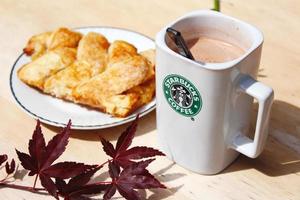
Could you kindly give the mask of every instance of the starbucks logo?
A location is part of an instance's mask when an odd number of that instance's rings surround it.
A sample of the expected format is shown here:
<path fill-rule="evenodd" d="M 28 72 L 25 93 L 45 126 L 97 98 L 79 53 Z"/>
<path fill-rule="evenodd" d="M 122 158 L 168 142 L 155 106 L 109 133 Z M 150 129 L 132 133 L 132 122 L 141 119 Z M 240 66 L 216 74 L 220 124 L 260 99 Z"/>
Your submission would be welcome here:
<path fill-rule="evenodd" d="M 190 81 L 183 77 L 179 75 L 171 74 L 166 77 L 163 82 L 163 90 L 167 101 L 173 110 L 185 116 L 190 117 L 197 115 L 200 111 L 202 107 L 202 100 L 199 92 L 197 89 Z"/>
<path fill-rule="evenodd" d="M 191 94 L 188 90 L 188 89 L 181 85 L 177 84 L 171 86 L 171 96 L 176 103 L 181 107 L 188 108 L 192 103 L 193 102 Z"/>

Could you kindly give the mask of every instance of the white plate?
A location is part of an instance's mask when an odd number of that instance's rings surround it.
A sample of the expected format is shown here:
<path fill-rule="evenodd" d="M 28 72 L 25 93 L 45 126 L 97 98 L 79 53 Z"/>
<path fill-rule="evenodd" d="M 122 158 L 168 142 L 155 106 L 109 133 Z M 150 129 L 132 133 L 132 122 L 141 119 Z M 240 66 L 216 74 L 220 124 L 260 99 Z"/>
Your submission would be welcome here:
<path fill-rule="evenodd" d="M 65 126 L 70 118 L 72 121 L 72 129 L 100 129 L 120 125 L 133 120 L 138 112 L 140 116 L 144 116 L 155 108 L 155 99 L 146 105 L 142 107 L 126 118 L 116 118 L 102 112 L 59 99 L 43 94 L 37 90 L 30 87 L 25 84 L 18 79 L 17 74 L 18 69 L 23 65 L 29 62 L 31 58 L 22 53 L 13 65 L 10 76 L 10 87 L 14 98 L 19 106 L 27 113 L 31 116 L 47 124 L 60 127 Z M 84 27 L 82 28 L 76 28 L 75 30 L 84 34 L 92 31 L 95 32 L 101 33 L 111 42 L 118 39 L 124 40 L 136 46 L 139 52 L 151 48 L 155 48 L 155 45 L 152 39 L 139 33 L 132 31 L 118 28 L 106 27 Z"/>

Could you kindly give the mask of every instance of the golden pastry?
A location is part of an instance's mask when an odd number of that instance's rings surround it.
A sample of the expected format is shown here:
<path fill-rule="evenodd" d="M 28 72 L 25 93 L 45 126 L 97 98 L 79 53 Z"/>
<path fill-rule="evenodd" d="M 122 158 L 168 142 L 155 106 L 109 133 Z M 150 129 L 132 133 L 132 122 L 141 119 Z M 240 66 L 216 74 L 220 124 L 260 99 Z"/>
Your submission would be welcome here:
<path fill-rule="evenodd" d="M 18 77 L 24 82 L 31 86 L 39 88 L 41 90 L 43 90 L 44 83 L 46 79 L 52 75 L 53 75 L 58 71 L 68 66 L 75 61 L 76 57 L 76 49 L 70 48 L 60 48 L 62 49 L 57 49 L 53 51 L 48 52 L 35 60 L 25 65 L 21 68 L 18 71 Z"/>
<path fill-rule="evenodd" d="M 126 91 L 126 94 L 137 94 L 139 97 L 137 104 L 136 102 L 136 107 L 140 107 L 148 103 L 152 100 L 155 95 L 155 80 L 153 77 L 152 79 L 145 82 Z"/>
<path fill-rule="evenodd" d="M 153 79 L 155 75 L 155 51 L 154 49 L 150 49 L 145 51 L 140 52 L 140 54 L 146 58 L 146 59 L 150 62 L 149 67 L 150 65 L 149 70 L 145 79 L 145 81 L 147 81 Z"/>
<path fill-rule="evenodd" d="M 115 63 L 133 56 L 136 55 L 137 55 L 137 49 L 131 44 L 125 41 L 121 40 L 115 40 L 110 46 L 108 50 L 108 61 L 109 59 L 108 65 L 109 67 L 113 65 Z"/>
<path fill-rule="evenodd" d="M 142 83 L 146 76 L 149 68 L 148 63 L 145 58 L 139 55 L 135 55 L 135 56 L 127 58 L 126 60 L 115 63 L 107 69 L 102 73 L 94 77 L 88 81 L 78 86 L 74 91 L 74 95 L 76 100 L 80 102 L 84 101 L 87 99 L 94 99 L 96 100 L 105 97 L 120 94 L 125 91 L 129 89 Z"/>
<path fill-rule="evenodd" d="M 100 100 L 100 102 L 92 106 L 101 110 L 102 111 L 110 114 L 117 117 L 125 117 L 129 115 L 130 113 L 136 109 L 138 104 L 139 98 L 140 98 L 138 94 L 134 93 L 131 93 L 127 94 L 121 94 L 108 97 L 105 98 Z"/>
<path fill-rule="evenodd" d="M 100 73 L 104 71 L 106 67 L 107 57 L 107 52 L 109 45 L 109 43 L 106 38 L 102 35 L 97 33 L 91 32 L 90 32 L 81 39 L 78 46 L 77 54 L 77 58 L 78 60 L 82 60 L 88 62 L 93 68 L 93 74 L 95 75 Z"/>
<path fill-rule="evenodd" d="M 29 40 L 26 46 L 23 50 L 23 51 L 26 55 L 31 56 L 32 60 L 34 60 L 43 55 L 48 50 L 53 50 L 57 48 L 68 47 L 72 48 L 76 48 L 78 45 L 78 43 L 82 36 L 80 33 L 72 31 L 66 28 L 60 28 L 53 32 L 46 32 L 32 36 Z"/>
<path fill-rule="evenodd" d="M 36 59 L 45 53 L 47 49 L 47 41 L 49 38 L 51 34 L 51 32 L 45 32 L 31 37 L 28 42 L 26 46 L 23 50 L 23 51 L 26 55 L 31 56 L 32 60 L 34 60 Z"/>
<path fill-rule="evenodd" d="M 61 70 L 55 74 L 46 79 L 44 86 L 44 92 L 56 97 L 72 101 L 73 99 L 72 92 L 74 88 L 82 82 L 85 81 L 89 80 L 92 76 L 93 72 L 93 69 L 89 63 L 85 61 L 75 61 L 74 63 L 67 67 Z"/>
<path fill-rule="evenodd" d="M 110 114 L 117 117 L 125 117 L 127 116 L 135 110 L 140 107 L 148 103 L 152 100 L 155 95 L 155 79 L 153 79 L 132 88 L 125 92 L 123 93 L 125 94 L 116 95 L 103 99 L 101 103 L 103 107 L 104 108 L 100 108 L 102 111 Z"/>
<path fill-rule="evenodd" d="M 82 37 L 82 34 L 77 32 L 75 32 L 63 27 L 64 28 L 60 28 L 53 32 L 51 34 L 48 40 L 47 41 L 47 48 L 48 50 L 52 50 L 57 48 L 66 47 L 75 48 L 77 47 L 79 42 Z"/>

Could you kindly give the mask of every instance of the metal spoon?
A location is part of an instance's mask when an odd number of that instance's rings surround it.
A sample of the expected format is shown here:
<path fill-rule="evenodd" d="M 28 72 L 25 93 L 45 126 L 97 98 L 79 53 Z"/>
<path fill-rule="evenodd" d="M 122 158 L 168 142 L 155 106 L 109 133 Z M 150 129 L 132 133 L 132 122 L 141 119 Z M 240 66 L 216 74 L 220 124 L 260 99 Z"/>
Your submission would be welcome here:
<path fill-rule="evenodd" d="M 169 36 L 172 41 L 176 44 L 176 46 L 178 49 L 179 54 L 192 60 L 195 60 L 192 54 L 188 48 L 185 41 L 182 36 L 180 32 L 174 29 L 169 27 L 166 31 L 168 36 Z"/>

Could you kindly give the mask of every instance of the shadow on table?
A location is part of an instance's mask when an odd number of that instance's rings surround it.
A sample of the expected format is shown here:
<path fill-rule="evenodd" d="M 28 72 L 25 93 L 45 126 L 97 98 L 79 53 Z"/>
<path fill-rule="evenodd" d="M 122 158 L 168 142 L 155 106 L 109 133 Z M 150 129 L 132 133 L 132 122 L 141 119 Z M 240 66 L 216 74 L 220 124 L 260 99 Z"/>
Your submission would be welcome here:
<path fill-rule="evenodd" d="M 252 159 L 242 155 L 221 173 L 228 173 L 236 171 L 251 169 L 255 169 L 266 175 L 271 176 L 280 176 L 300 172 L 300 108 L 288 103 L 279 100 L 275 100 L 273 104 L 271 113 L 270 122 L 270 127 L 269 132 L 271 136 L 268 139 L 264 150 L 260 156 L 256 159 Z M 257 105 L 256 103 L 255 107 L 252 122 L 256 121 Z M 253 122 L 252 130 L 254 129 L 255 125 Z"/>
<path fill-rule="evenodd" d="M 155 189 L 150 189 L 148 190 L 152 193 L 147 197 L 146 191 L 144 190 L 139 191 L 140 194 L 142 199 L 155 200 L 159 200 L 167 198 L 171 196 L 174 196 L 177 191 L 184 186 L 182 185 L 181 185 L 173 187 L 168 187 L 168 182 L 170 182 L 179 179 L 187 174 L 181 173 L 177 173 L 171 172 L 173 173 L 168 173 L 168 172 L 175 164 L 176 163 L 172 163 L 170 164 L 164 168 L 161 169 L 155 173 L 154 174 L 155 177 L 161 182 L 167 186 L 167 189 L 159 189 L 161 188 Z"/>
<path fill-rule="evenodd" d="M 174 196 L 177 191 L 181 188 L 182 188 L 183 185 L 180 185 L 180 186 L 168 188 L 166 189 L 150 189 L 148 190 L 152 192 L 152 194 L 148 196 L 150 197 L 146 197 L 146 191 L 144 190 L 139 191 L 140 195 L 141 195 L 142 199 L 153 200 L 160 200 L 165 199 L 171 196 Z"/>
<path fill-rule="evenodd" d="M 92 141 L 99 141 L 99 136 L 103 137 L 108 140 L 112 141 L 117 140 L 117 139 L 122 132 L 130 125 L 130 122 L 125 124 L 109 128 L 94 130 L 72 130 L 71 133 L 71 138 L 76 138 L 76 139 Z M 139 121 L 138 130 L 137 128 L 136 136 L 139 136 L 152 131 L 156 129 L 156 120 L 155 111 L 153 111 L 148 114 L 147 115 L 140 118 Z M 44 124 L 43 124 L 45 127 L 55 132 L 58 132 L 62 129 L 56 127 Z"/>
<path fill-rule="evenodd" d="M 258 71 L 258 73 L 257 77 L 260 78 L 264 78 L 268 76 L 264 74 L 264 68 L 260 68 Z"/>

